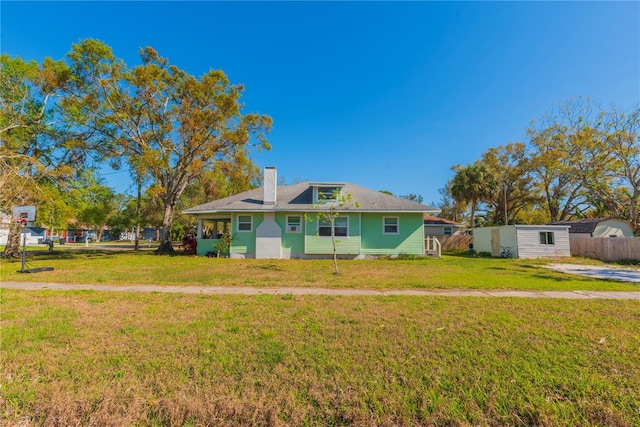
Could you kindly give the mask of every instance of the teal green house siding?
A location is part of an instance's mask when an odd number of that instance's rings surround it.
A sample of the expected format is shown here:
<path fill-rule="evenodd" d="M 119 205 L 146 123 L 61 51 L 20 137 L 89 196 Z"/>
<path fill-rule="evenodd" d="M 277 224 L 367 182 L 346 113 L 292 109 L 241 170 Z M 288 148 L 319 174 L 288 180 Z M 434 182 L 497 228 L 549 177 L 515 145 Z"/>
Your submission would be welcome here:
<path fill-rule="evenodd" d="M 197 255 L 204 256 L 209 252 L 216 252 L 215 246 L 218 242 L 218 240 L 216 239 L 198 239 L 197 242 L 197 252 L 196 250 Z"/>
<path fill-rule="evenodd" d="M 240 254 L 244 255 L 255 254 L 256 248 L 256 228 L 259 226 L 263 219 L 263 213 L 242 213 L 234 213 L 232 216 L 232 238 L 230 252 L 232 254 Z M 251 231 L 238 231 L 238 216 L 252 216 L 252 227 Z"/>
<path fill-rule="evenodd" d="M 304 213 L 300 212 L 278 212 L 276 215 L 276 221 L 282 231 L 282 252 L 283 256 L 288 257 L 292 255 L 299 255 L 304 254 L 304 250 L 305 236 L 304 231 L 307 227 L 308 224 L 306 223 Z M 298 232 L 289 232 L 286 228 L 288 216 L 300 216 L 302 229 Z"/>
<path fill-rule="evenodd" d="M 361 238 L 360 233 L 360 217 L 359 213 L 346 213 L 340 215 L 348 218 L 347 227 L 348 236 L 340 236 L 336 237 L 336 253 L 343 255 L 359 255 Z M 305 253 L 318 255 L 333 254 L 333 245 L 331 237 L 321 236 L 318 235 L 318 220 L 316 214 L 310 213 L 308 214 L 310 221 L 306 221 L 305 236 Z"/>
<path fill-rule="evenodd" d="M 424 246 L 423 217 L 421 213 L 362 213 L 362 226 L 361 253 L 366 255 L 387 254 L 424 254 Z M 398 219 L 398 234 L 385 234 L 383 221 L 385 217 Z"/>

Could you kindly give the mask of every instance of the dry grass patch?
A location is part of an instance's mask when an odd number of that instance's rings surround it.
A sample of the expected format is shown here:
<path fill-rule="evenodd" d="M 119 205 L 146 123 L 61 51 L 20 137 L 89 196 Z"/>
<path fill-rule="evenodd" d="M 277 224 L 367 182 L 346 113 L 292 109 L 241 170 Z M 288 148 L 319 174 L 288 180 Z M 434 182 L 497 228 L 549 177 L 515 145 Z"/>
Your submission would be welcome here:
<path fill-rule="evenodd" d="M 28 419 L 35 425 L 515 425 L 596 425 L 633 426 L 640 417 L 640 306 L 635 301 L 592 301 L 390 297 L 201 296 L 168 294 L 118 294 L 91 292 L 22 292 L 2 290 L 2 415 L 7 423 Z"/>

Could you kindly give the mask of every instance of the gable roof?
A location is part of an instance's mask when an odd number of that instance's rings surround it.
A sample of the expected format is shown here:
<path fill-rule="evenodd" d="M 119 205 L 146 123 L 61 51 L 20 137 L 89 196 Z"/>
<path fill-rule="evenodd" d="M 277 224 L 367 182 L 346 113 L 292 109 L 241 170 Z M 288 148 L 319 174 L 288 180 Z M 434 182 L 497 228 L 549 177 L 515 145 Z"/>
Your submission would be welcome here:
<path fill-rule="evenodd" d="M 303 182 L 295 185 L 277 187 L 277 199 L 275 205 L 263 205 L 264 191 L 262 187 L 251 190 L 184 210 L 183 213 L 190 214 L 243 211 L 310 211 L 319 209 L 313 204 L 313 186 L 318 184 L 307 182 Z M 356 212 L 425 212 L 436 213 L 439 209 L 348 183 L 341 183 L 343 194 L 350 194 L 353 200 L 352 206 L 344 206 L 340 210 Z M 356 202 L 360 206 L 355 206 Z"/>
<path fill-rule="evenodd" d="M 462 226 L 462 224 L 454 221 L 443 218 L 426 215 L 424 217 L 424 225 L 445 226 Z"/>
<path fill-rule="evenodd" d="M 549 222 L 549 224 L 554 225 L 566 225 L 570 226 L 569 231 L 571 233 L 593 233 L 598 225 L 602 222 L 610 220 L 617 220 L 624 221 L 617 218 L 595 218 L 591 219 L 571 220 Z"/>

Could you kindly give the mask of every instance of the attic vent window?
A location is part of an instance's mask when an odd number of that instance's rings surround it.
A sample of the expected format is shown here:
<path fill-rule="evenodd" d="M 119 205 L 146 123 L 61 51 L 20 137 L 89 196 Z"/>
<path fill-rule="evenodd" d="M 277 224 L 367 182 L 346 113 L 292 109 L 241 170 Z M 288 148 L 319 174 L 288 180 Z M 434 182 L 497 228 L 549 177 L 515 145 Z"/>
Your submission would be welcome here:
<path fill-rule="evenodd" d="M 338 199 L 340 192 L 340 187 L 317 187 L 317 199 L 319 203 L 335 201 Z"/>

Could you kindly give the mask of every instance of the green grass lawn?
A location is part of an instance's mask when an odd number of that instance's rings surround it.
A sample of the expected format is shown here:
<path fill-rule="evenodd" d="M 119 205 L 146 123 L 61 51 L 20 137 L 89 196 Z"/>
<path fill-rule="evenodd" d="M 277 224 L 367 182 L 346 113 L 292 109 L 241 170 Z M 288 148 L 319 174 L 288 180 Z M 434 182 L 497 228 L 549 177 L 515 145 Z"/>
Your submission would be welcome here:
<path fill-rule="evenodd" d="M 10 425 L 256 425 L 328 426 L 334 425 L 551 426 L 637 426 L 640 419 L 640 305 L 637 301 L 430 297 L 206 296 L 180 294 L 26 291 L 0 290 L 1 308 L 0 420 Z M 472 283 L 457 270 L 471 267 L 475 281 L 484 282 L 482 270 L 462 260 L 380 264 L 385 272 L 405 265 L 433 273 L 438 267 L 455 271 L 449 273 L 463 284 Z M 285 264 L 175 258 L 174 262 L 198 269 L 201 262 L 215 270 L 230 264 L 243 271 L 281 272 Z M 517 262 L 483 261 L 489 281 L 520 274 L 531 287 L 537 270 Z M 99 255 L 107 265 L 117 268 L 117 260 L 148 259 L 140 257 Z M 359 268 L 374 269 L 370 264 L 344 263 L 345 281 Z M 91 263 L 91 258 L 73 261 L 63 278 Z M 329 265 L 311 263 L 313 275 L 320 278 Z M 165 272 L 164 258 L 153 258 Z M 543 277 L 539 282 L 555 281 L 555 276 Z M 287 275 L 301 269 L 296 262 Z M 359 287 L 367 283 L 357 274 Z"/>
<path fill-rule="evenodd" d="M 484 289 L 533 290 L 606 290 L 627 291 L 640 290 L 639 285 L 586 278 L 553 272 L 541 267 L 555 260 L 520 260 L 493 258 L 478 258 L 461 255 L 444 255 L 441 259 L 397 260 L 340 260 L 340 275 L 334 275 L 330 260 L 245 260 L 179 256 L 157 256 L 151 251 L 86 251 L 64 250 L 49 254 L 45 251 L 28 254 L 28 268 L 54 266 L 54 271 L 31 274 L 18 274 L 20 260 L 1 260 L 1 280 L 56 282 L 62 283 L 131 284 L 223 286 L 354 288 L 373 289 Z M 596 262 L 563 258 L 554 261 L 561 262 Z"/>

